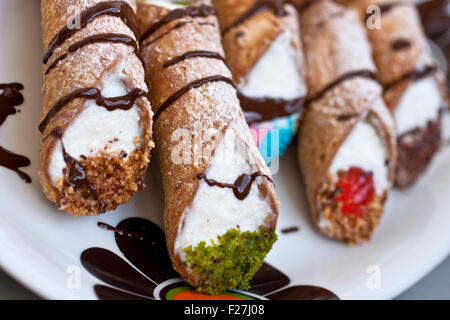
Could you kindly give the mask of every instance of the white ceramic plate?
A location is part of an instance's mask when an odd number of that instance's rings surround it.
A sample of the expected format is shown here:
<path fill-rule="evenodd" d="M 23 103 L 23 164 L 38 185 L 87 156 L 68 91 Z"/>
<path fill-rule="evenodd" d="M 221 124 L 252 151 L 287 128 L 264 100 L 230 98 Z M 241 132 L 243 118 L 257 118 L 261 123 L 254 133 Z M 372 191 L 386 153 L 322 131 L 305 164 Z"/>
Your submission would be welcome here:
<path fill-rule="evenodd" d="M 41 105 L 41 46 L 39 1 L 19 0 L 0 0 L 0 83 L 19 81 L 25 85 L 24 94 L 26 101 L 20 108 L 22 112 L 8 118 L 0 130 L 0 145 L 17 153 L 27 155 L 33 164 L 24 170 L 34 179 L 32 184 L 23 183 L 14 172 L 0 167 L 0 265 L 13 276 L 42 297 L 61 299 L 95 299 L 94 285 L 102 282 L 91 275 L 80 265 L 80 255 L 86 248 L 99 247 L 108 249 L 123 257 L 114 240 L 114 233 L 97 228 L 96 222 L 100 221 L 115 225 L 127 217 L 143 217 L 161 226 L 163 209 L 160 177 L 156 162 L 151 165 L 146 183 L 149 188 L 132 199 L 129 205 L 122 206 L 115 212 L 96 217 L 74 219 L 70 215 L 57 211 L 53 205 L 47 201 L 41 192 L 37 176 L 39 143 L 38 122 Z M 310 221 L 294 150 L 292 147 L 281 161 L 281 170 L 275 177 L 281 204 L 279 229 L 294 226 L 300 226 L 300 232 L 285 234 L 279 233 L 279 239 L 266 261 L 289 276 L 292 285 L 317 285 L 331 290 L 343 299 L 388 299 L 397 295 L 420 279 L 448 255 L 450 248 L 450 168 L 450 148 L 446 148 L 434 161 L 429 171 L 416 186 L 405 192 L 393 192 L 388 202 L 386 212 L 372 242 L 361 246 L 351 247 L 325 239 L 314 232 Z M 81 272 L 80 287 L 74 289 L 73 277 L 78 267 Z M 379 287 L 366 284 L 377 278 L 381 281 Z"/>

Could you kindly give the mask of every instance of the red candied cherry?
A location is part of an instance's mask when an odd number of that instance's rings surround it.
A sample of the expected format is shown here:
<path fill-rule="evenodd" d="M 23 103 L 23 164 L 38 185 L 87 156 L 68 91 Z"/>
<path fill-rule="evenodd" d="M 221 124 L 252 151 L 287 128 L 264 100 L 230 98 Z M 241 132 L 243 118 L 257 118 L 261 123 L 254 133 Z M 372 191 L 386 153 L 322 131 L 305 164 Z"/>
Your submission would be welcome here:
<path fill-rule="evenodd" d="M 345 215 L 353 215 L 359 217 L 363 215 L 366 207 L 373 199 L 375 195 L 375 188 L 372 173 L 364 170 L 358 167 L 350 167 L 339 179 L 335 186 L 339 193 L 334 197 L 333 202 L 337 203 L 338 202 L 342 203 L 341 212 Z"/>

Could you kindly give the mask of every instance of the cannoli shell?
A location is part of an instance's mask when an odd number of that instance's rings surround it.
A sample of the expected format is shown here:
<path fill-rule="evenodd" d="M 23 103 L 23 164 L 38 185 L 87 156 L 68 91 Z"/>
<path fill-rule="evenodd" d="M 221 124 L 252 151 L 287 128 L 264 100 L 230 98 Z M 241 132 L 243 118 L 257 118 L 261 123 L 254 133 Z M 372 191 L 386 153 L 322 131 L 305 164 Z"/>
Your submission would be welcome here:
<path fill-rule="evenodd" d="M 227 63 L 233 75 L 236 82 L 239 86 L 246 84 L 247 76 L 259 60 L 267 51 L 280 34 L 286 31 L 290 31 L 293 36 L 291 44 L 297 55 L 297 65 L 295 66 L 300 74 L 303 74 L 303 57 L 297 11 L 294 6 L 287 4 L 283 6 L 288 15 L 278 16 L 271 10 L 264 10 L 247 19 L 242 23 L 230 29 L 223 36 L 222 40 L 227 59 Z M 214 3 L 220 23 L 222 33 L 254 5 L 255 0 L 215 0 Z"/>
<path fill-rule="evenodd" d="M 180 258 L 174 251 L 174 245 L 183 214 L 194 198 L 198 185 L 198 175 L 205 172 L 208 167 L 215 150 L 221 140 L 221 136 L 227 128 L 233 127 L 248 147 L 248 156 L 255 162 L 255 169 L 265 174 L 270 174 L 253 142 L 239 104 L 235 89 L 230 84 L 223 82 L 205 84 L 199 88 L 189 90 L 168 108 L 164 110 L 155 122 L 154 130 L 156 143 L 160 159 L 165 199 L 164 223 L 168 248 L 174 268 L 182 277 L 195 286 L 196 280 L 182 265 Z M 164 25 L 147 39 L 143 39 L 142 53 L 148 70 L 147 79 L 151 92 L 152 105 L 156 114 L 161 104 L 178 90 L 191 82 L 208 76 L 219 75 L 231 78 L 231 73 L 222 61 L 214 59 L 191 58 L 168 68 L 162 66 L 169 60 L 190 51 L 199 50 L 211 51 L 224 55 L 220 40 L 217 17 L 192 17 L 187 16 Z M 180 142 L 172 136 L 178 130 L 186 130 L 192 137 L 191 156 L 200 150 L 209 150 L 197 161 L 188 161 L 182 164 L 172 160 L 172 153 Z M 145 4 L 139 4 L 138 14 L 142 33 L 150 26 L 163 18 L 170 11 L 166 9 Z M 267 216 L 267 225 L 275 226 L 277 218 L 277 208 L 278 204 L 273 186 L 270 182 L 266 181 L 259 185 L 261 191 L 273 205 L 275 215 Z M 190 21 L 181 28 L 169 31 L 181 21 Z M 201 137 L 202 133 L 208 133 L 216 136 L 215 140 L 206 136 Z M 155 42 L 151 41 L 161 38 Z"/>
<path fill-rule="evenodd" d="M 328 179 L 328 170 L 339 148 L 359 121 L 369 115 L 372 122 L 376 128 L 380 137 L 384 140 L 388 155 L 389 175 L 388 180 L 392 183 L 395 174 L 396 150 L 396 144 L 393 120 L 382 99 L 382 88 L 375 80 L 361 77 L 354 77 L 343 81 L 332 89 L 327 91 L 320 99 L 314 100 L 307 107 L 300 126 L 298 155 L 315 224 L 317 227 L 320 212 L 317 198 L 319 186 Z M 370 48 L 363 28 L 354 12 L 328 1 L 320 1 L 304 11 L 301 16 L 301 20 L 308 75 L 307 82 L 310 89 L 309 98 L 315 97 L 328 85 L 350 72 L 363 70 L 372 71 L 376 70 L 370 57 Z M 338 118 L 346 115 L 353 115 L 344 121 Z M 350 239 L 358 242 L 359 239 Z"/>
<path fill-rule="evenodd" d="M 40 122 L 42 122 L 55 103 L 75 90 L 80 88 L 99 87 L 104 76 L 116 68 L 119 63 L 124 63 L 125 85 L 131 90 L 137 88 L 147 91 L 143 66 L 132 47 L 122 44 L 99 43 L 86 46 L 70 54 L 46 75 L 46 71 L 53 61 L 63 54 L 67 53 L 69 46 L 89 36 L 104 33 L 120 33 L 134 37 L 133 33 L 118 17 L 101 16 L 77 32 L 54 51 L 49 61 L 43 65 L 42 108 Z M 56 128 L 60 128 L 64 131 L 82 110 L 86 99 L 75 99 L 58 112 L 50 121 L 41 135 L 42 141 L 40 155 L 40 179 L 43 191 L 49 200 L 58 203 L 61 199 L 61 184 L 53 185 L 47 170 L 52 152 L 59 138 L 49 134 Z M 43 48 L 47 50 L 52 39 L 67 23 L 75 12 L 81 12 L 103 1 L 97 0 L 77 0 L 63 1 L 41 0 Z M 152 144 L 151 135 L 151 127 L 152 119 L 150 103 L 146 97 L 141 97 L 135 101 L 139 108 L 143 133 L 140 141 L 141 147 L 133 156 L 134 160 L 129 163 L 130 167 L 125 169 L 120 177 L 112 177 L 117 181 L 123 179 L 136 185 L 130 189 L 140 189 L 143 185 L 143 177 L 150 157 L 149 151 Z M 133 192 L 129 190 L 125 191 L 126 195 L 112 199 L 120 190 L 111 190 L 110 197 L 105 209 L 109 210 L 113 209 L 122 201 L 126 202 Z M 86 204 L 86 208 L 63 208 L 75 215 L 94 215 L 104 211 L 99 208 L 95 208 Z M 128 0 L 127 2 L 134 10 L 136 7 L 135 1 Z"/>

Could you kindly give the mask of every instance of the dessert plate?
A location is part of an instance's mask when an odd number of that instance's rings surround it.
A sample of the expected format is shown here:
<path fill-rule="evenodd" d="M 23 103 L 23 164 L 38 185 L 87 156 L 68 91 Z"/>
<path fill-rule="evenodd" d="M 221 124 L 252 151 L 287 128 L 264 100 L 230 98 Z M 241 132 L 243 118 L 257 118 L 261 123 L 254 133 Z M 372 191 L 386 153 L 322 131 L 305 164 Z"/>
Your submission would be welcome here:
<path fill-rule="evenodd" d="M 40 139 L 38 129 L 39 115 L 41 107 L 41 46 L 39 1 L 18 0 L 14 1 L 0 0 L 0 83 L 20 82 L 24 84 L 25 103 L 18 107 L 20 112 L 7 118 L 0 128 L 0 146 L 29 158 L 32 165 L 21 169 L 31 176 L 33 183 L 27 184 L 13 171 L 0 167 L 0 266 L 23 284 L 44 298 L 59 299 L 92 299 L 112 297 L 121 298 L 172 298 L 187 288 L 172 270 L 167 261 L 162 234 L 163 197 L 158 165 L 155 153 L 146 180 L 147 189 L 114 212 L 97 217 L 76 218 L 57 210 L 42 194 L 37 176 Z M 450 216 L 447 211 L 450 206 L 450 147 L 445 147 L 435 159 L 427 174 L 412 188 L 404 192 L 394 191 L 390 197 L 384 217 L 371 243 L 350 247 L 321 237 L 312 228 L 296 158 L 295 146 L 291 146 L 280 162 L 280 168 L 274 177 L 281 203 L 278 230 L 279 240 L 267 258 L 268 263 L 260 273 L 251 292 L 230 292 L 233 297 L 302 299 L 307 294 L 331 298 L 330 291 L 342 299 L 391 299 L 412 285 L 438 264 L 450 251 Z M 148 232 L 150 238 L 140 242 L 107 230 L 109 226 L 119 225 Z M 309 291 L 305 285 L 325 288 L 329 291 Z"/>

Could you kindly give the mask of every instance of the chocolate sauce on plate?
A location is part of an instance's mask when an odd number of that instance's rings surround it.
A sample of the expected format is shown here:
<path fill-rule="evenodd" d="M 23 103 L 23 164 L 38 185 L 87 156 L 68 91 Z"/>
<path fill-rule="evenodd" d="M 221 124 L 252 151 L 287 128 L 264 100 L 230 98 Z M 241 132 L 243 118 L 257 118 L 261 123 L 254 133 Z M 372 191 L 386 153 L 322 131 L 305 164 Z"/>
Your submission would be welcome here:
<path fill-rule="evenodd" d="M 19 168 L 30 166 L 31 162 L 27 157 L 15 154 L 7 150 L 0 146 L 0 166 L 4 167 L 13 171 L 17 173 L 22 180 L 27 183 L 31 183 L 32 180 L 26 173 L 22 172 Z"/>
<path fill-rule="evenodd" d="M 240 101 L 247 123 L 251 124 L 257 122 L 269 121 L 274 119 L 291 115 L 302 111 L 306 99 L 303 97 L 296 99 L 288 100 L 276 98 L 254 98 L 248 97 L 238 91 L 238 97 Z"/>
<path fill-rule="evenodd" d="M 23 85 L 19 83 L 11 83 L 7 84 L 0 84 L 0 90 L 4 90 L 0 96 L 0 125 L 2 125 L 8 116 L 17 113 L 16 107 L 22 104 L 24 100 L 22 93 L 19 91 L 24 89 Z M 20 168 L 29 166 L 31 163 L 27 157 L 16 154 L 0 146 L 0 166 L 16 172 L 23 181 L 30 184 L 33 180 L 25 173 L 20 170 Z"/>
<path fill-rule="evenodd" d="M 225 63 L 226 63 L 225 58 L 221 55 L 215 52 L 209 51 L 200 50 L 196 51 L 190 51 L 183 54 L 179 56 L 173 58 L 166 62 L 163 66 L 165 68 L 175 65 L 185 60 L 198 57 L 205 58 L 216 59 L 220 60 Z"/>
<path fill-rule="evenodd" d="M 50 43 L 48 49 L 43 58 L 43 63 L 46 64 L 52 55 L 55 49 L 62 45 L 65 41 L 71 37 L 82 28 L 83 28 L 98 17 L 104 15 L 114 16 L 119 18 L 131 29 L 137 40 L 139 36 L 137 25 L 137 21 L 135 13 L 126 1 L 110 1 L 108 2 L 102 2 L 86 10 L 80 14 L 80 28 L 70 28 L 66 25 L 57 33 Z"/>
<path fill-rule="evenodd" d="M 23 85 L 18 83 L 13 83 L 9 84 L 0 84 L 0 90 L 4 90 L 0 95 L 0 125 L 2 125 L 8 116 L 17 113 L 16 107 L 22 104 L 24 100 L 23 96 L 20 91 L 24 89 Z"/>
<path fill-rule="evenodd" d="M 180 19 L 188 16 L 193 17 L 207 17 L 215 14 L 215 10 L 213 6 L 203 4 L 199 6 L 192 6 L 185 8 L 176 9 L 171 11 L 159 21 L 154 24 L 143 33 L 141 37 L 141 43 L 145 41 L 148 37 L 154 33 L 163 26 L 175 20 Z"/>
<path fill-rule="evenodd" d="M 102 222 L 98 222 L 96 225 L 102 229 L 109 231 L 113 231 L 117 233 L 118 235 L 122 236 L 126 236 L 136 240 L 141 240 L 141 241 L 149 239 L 148 238 L 148 234 L 139 233 L 134 231 L 128 230 L 122 228 L 114 227 L 108 224 Z"/>
<path fill-rule="evenodd" d="M 107 230 L 115 231 L 115 238 L 117 246 L 127 260 L 123 259 L 111 251 L 96 247 L 85 250 L 81 255 L 80 259 L 83 266 L 94 276 L 106 284 L 96 284 L 93 289 L 100 300 L 139 300 L 168 299 L 168 292 L 182 288 L 186 289 L 190 286 L 180 278 L 173 268 L 168 253 L 164 233 L 157 225 L 148 220 L 140 218 L 131 218 L 121 221 L 115 228 L 108 225 Z M 266 298 L 277 299 L 309 300 L 314 299 L 339 299 L 336 295 L 325 289 L 313 286 L 289 286 L 291 280 L 284 273 L 269 264 L 264 263 L 250 282 L 251 288 L 247 291 L 257 296 L 248 296 L 252 299 L 262 299 Z M 146 235 L 144 240 L 140 240 L 139 237 L 128 236 L 128 234 Z M 167 280 L 172 280 L 167 284 L 163 284 Z M 238 292 L 243 296 L 246 292 Z"/>
<path fill-rule="evenodd" d="M 182 96 L 186 93 L 192 89 L 198 88 L 208 83 L 215 82 L 224 82 L 229 84 L 235 87 L 232 79 L 220 75 L 212 76 L 196 80 L 188 84 L 184 87 L 180 89 L 176 92 L 170 97 L 159 107 L 154 116 L 154 120 L 156 121 L 162 113 Z"/>
<path fill-rule="evenodd" d="M 146 92 L 140 89 L 135 89 L 130 92 L 124 96 L 118 97 L 107 98 L 103 97 L 100 90 L 96 88 L 82 88 L 75 91 L 60 99 L 50 110 L 45 118 L 41 123 L 39 127 L 40 132 L 43 132 L 51 119 L 65 106 L 72 101 L 76 99 L 81 98 L 95 100 L 97 105 L 103 107 L 109 111 L 119 110 L 130 110 L 134 105 L 136 100 L 141 97 L 146 96 Z"/>
<path fill-rule="evenodd" d="M 104 42 L 113 43 L 119 43 L 124 44 L 130 46 L 134 48 L 134 52 L 141 62 L 144 67 L 145 65 L 144 61 L 139 51 L 138 45 L 136 40 L 128 35 L 123 34 L 109 33 L 104 34 L 98 34 L 84 38 L 84 39 L 72 45 L 68 48 L 68 52 L 73 53 L 87 45 L 98 43 L 106 43 Z M 48 74 L 52 69 L 56 67 L 59 62 L 67 58 L 67 54 L 63 54 L 63 55 L 57 58 L 47 69 L 45 74 Z"/>
<path fill-rule="evenodd" d="M 299 231 L 299 227 L 295 226 L 293 226 L 291 227 L 285 228 L 281 230 L 281 233 L 286 234 L 297 232 Z"/>
<path fill-rule="evenodd" d="M 270 10 L 277 16 L 286 16 L 287 14 L 286 10 L 284 9 L 284 5 L 292 1 L 280 0 L 256 0 L 256 2 L 245 12 L 240 16 L 232 23 L 223 30 L 222 35 L 224 35 L 237 26 L 243 24 L 247 20 L 259 13 L 266 10 Z"/>
<path fill-rule="evenodd" d="M 227 188 L 232 189 L 234 194 L 236 198 L 242 201 L 246 199 L 250 192 L 253 182 L 259 177 L 263 177 L 273 182 L 269 176 L 265 175 L 258 171 L 252 174 L 243 174 L 239 176 L 233 184 L 219 182 L 213 179 L 209 179 L 204 173 L 197 175 L 197 179 L 204 180 L 210 187 L 214 186 L 222 188 Z"/>
<path fill-rule="evenodd" d="M 123 290 L 147 297 L 153 298 L 153 292 L 156 286 L 154 282 L 150 280 L 132 267 L 123 259 L 111 251 L 101 248 L 91 248 L 84 251 L 81 255 L 80 259 L 82 264 L 86 270 L 99 279 L 105 282 Z"/>

